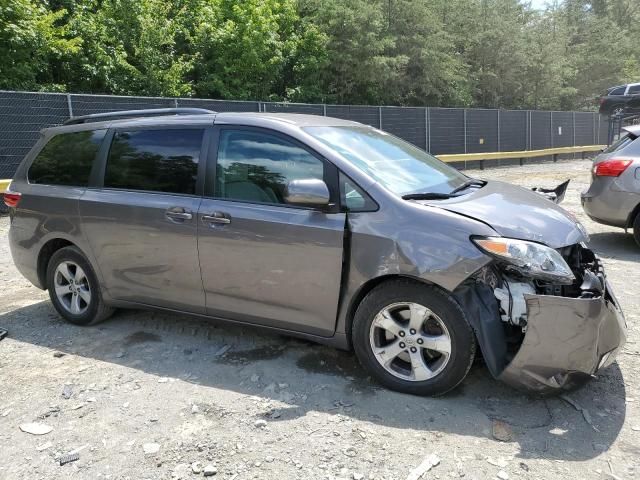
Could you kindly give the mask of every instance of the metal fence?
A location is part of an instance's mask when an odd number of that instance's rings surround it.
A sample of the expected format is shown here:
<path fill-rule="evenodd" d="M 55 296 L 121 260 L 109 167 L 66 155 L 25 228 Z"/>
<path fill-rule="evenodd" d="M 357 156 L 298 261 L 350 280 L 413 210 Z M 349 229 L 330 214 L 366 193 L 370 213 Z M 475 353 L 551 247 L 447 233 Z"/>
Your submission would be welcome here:
<path fill-rule="evenodd" d="M 21 160 L 36 141 L 42 128 L 58 125 L 70 117 L 95 113 L 123 110 L 170 107 L 202 107 L 221 112 L 234 111 L 303 113 L 328 116 L 357 121 L 387 131 L 437 155 L 446 154 L 533 150 L 569 146 L 590 145 L 606 143 L 608 135 L 608 119 L 592 112 L 566 112 L 422 107 L 362 106 L 307 104 L 172 98 L 140 97 L 0 91 L 0 178 L 11 178 Z M 496 159 L 495 164 L 511 162 Z"/>

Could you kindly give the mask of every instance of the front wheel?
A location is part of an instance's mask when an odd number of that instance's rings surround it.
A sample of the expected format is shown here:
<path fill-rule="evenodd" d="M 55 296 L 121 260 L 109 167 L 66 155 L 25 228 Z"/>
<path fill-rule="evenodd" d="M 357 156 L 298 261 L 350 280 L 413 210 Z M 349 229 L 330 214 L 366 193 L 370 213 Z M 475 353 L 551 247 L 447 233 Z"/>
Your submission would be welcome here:
<path fill-rule="evenodd" d="M 441 395 L 454 388 L 465 378 L 474 359 L 476 347 L 475 336 L 459 304 L 449 295 L 440 289 L 413 281 L 403 279 L 386 282 L 375 288 L 363 299 L 356 312 L 353 325 L 352 338 L 355 352 L 361 364 L 381 384 L 393 390 L 418 395 Z"/>
<path fill-rule="evenodd" d="M 113 310 L 104 304 L 97 278 L 91 266 L 80 250 L 71 246 L 60 249 L 53 254 L 48 264 L 46 276 L 46 285 L 52 302 L 55 308 L 62 317 L 69 322 L 78 325 L 89 325 L 105 319 L 112 314 Z"/>

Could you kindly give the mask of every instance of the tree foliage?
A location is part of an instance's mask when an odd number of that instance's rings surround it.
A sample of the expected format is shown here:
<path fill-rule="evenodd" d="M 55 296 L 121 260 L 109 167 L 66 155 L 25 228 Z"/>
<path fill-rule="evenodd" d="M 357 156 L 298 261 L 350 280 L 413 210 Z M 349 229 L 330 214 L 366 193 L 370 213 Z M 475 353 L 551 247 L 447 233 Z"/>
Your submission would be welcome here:
<path fill-rule="evenodd" d="M 640 32 L 640 11 L 635 0 L 550 0 L 545 9 L 535 10 L 524 0 L 177 0 L 0 0 L 0 88 L 142 95 L 193 96 L 212 98 L 278 100 L 337 103 L 568 109 L 594 107 L 594 100 L 606 87 L 640 79 L 640 51 L 632 45 Z"/>

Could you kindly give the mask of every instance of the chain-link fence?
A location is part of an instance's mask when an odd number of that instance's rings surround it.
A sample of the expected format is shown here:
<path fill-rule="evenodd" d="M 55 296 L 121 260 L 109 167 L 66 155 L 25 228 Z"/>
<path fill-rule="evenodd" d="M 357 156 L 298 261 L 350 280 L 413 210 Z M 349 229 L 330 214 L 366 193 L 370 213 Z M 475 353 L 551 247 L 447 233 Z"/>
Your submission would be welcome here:
<path fill-rule="evenodd" d="M 597 113 L 584 112 L 514 111 L 509 110 L 372 106 L 327 105 L 196 99 L 139 97 L 0 91 L 0 178 L 11 178 L 21 160 L 36 141 L 41 129 L 60 124 L 70 117 L 112 111 L 152 108 L 181 107 L 199 107 L 216 111 L 281 112 L 323 115 L 361 122 L 389 132 L 435 154 L 474 153 L 546 149 L 555 147 L 591 145 L 606 143 L 608 134 L 608 119 L 600 117 Z M 495 164 L 510 162 L 496 159 Z"/>

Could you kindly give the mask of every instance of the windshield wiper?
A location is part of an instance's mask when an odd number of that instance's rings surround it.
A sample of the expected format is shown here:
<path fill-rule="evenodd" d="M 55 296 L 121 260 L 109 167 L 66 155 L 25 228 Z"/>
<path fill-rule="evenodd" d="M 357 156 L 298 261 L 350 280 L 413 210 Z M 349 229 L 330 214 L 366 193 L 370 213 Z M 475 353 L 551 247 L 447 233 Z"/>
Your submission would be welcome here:
<path fill-rule="evenodd" d="M 451 198 L 456 195 L 444 193 L 428 192 L 423 193 L 417 193 L 404 195 L 401 197 L 405 200 L 432 200 L 447 199 Z"/>
<path fill-rule="evenodd" d="M 422 193 L 418 193 L 403 195 L 402 198 L 406 200 L 432 200 L 449 199 L 460 195 L 456 195 L 456 194 L 472 186 L 477 186 L 481 187 L 485 185 L 486 181 L 475 179 L 469 179 L 461 185 L 457 187 L 449 193 L 426 192 Z"/>
<path fill-rule="evenodd" d="M 477 186 L 481 187 L 485 185 L 486 181 L 481 180 L 477 179 L 469 179 L 461 185 L 457 187 L 450 192 L 450 195 L 457 193 L 466 189 L 472 186 Z"/>

